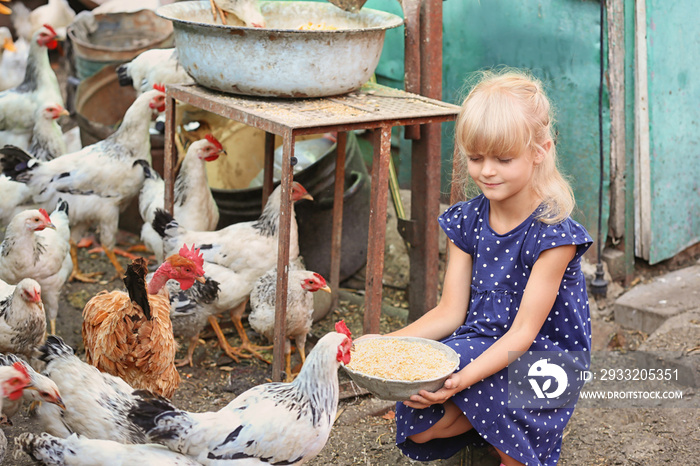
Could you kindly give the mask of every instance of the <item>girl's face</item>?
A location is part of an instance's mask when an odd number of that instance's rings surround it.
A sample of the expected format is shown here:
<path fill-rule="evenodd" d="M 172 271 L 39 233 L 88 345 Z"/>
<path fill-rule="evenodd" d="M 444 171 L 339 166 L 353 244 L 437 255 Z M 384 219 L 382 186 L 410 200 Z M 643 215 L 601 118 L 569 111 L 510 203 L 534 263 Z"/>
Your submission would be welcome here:
<path fill-rule="evenodd" d="M 537 155 L 529 148 L 516 155 L 483 155 L 473 154 L 469 156 L 467 165 L 469 174 L 484 194 L 487 199 L 498 202 L 506 201 L 510 199 L 527 197 L 534 194 L 531 184 L 535 166 L 541 162 L 542 157 Z"/>

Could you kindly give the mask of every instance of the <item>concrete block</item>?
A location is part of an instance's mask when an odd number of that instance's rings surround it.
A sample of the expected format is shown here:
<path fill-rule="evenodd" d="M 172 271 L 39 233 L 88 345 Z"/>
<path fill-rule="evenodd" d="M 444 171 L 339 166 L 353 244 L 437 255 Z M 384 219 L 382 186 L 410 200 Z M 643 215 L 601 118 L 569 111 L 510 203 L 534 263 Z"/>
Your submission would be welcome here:
<path fill-rule="evenodd" d="M 616 322 L 625 327 L 638 329 L 650 335 L 668 319 L 691 309 L 700 308 L 700 266 L 696 265 L 661 276 L 648 283 L 638 285 L 621 296 L 615 301 L 614 314 Z"/>
<path fill-rule="evenodd" d="M 602 254 L 602 260 L 607 264 L 607 268 L 612 279 L 617 281 L 625 279 L 625 253 L 617 249 L 605 248 Z"/>

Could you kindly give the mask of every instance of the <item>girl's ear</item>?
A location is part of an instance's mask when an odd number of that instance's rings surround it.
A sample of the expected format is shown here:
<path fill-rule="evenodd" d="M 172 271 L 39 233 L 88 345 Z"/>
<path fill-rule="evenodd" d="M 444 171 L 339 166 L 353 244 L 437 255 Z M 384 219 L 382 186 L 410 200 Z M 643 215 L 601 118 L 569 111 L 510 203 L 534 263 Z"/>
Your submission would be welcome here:
<path fill-rule="evenodd" d="M 547 153 L 551 150 L 553 142 L 549 139 L 543 143 L 536 151 L 534 163 L 537 165 L 543 162 Z"/>

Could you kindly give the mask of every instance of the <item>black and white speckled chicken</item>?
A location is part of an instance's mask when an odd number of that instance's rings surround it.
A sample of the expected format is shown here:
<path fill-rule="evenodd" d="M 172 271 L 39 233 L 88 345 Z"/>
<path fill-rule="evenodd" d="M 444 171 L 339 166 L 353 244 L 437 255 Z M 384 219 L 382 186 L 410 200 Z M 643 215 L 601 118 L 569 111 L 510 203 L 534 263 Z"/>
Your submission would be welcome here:
<path fill-rule="evenodd" d="M 20 354 L 28 358 L 32 357 L 37 347 L 43 342 L 46 329 L 46 318 L 41 299 L 41 286 L 34 280 L 26 277 L 16 285 L 9 285 L 0 279 L 0 352 Z"/>
<path fill-rule="evenodd" d="M 100 371 L 95 367 L 83 361 L 75 355 L 73 349 L 59 337 L 50 335 L 44 345 L 39 348 L 39 359 L 46 364 L 41 373 L 54 382 L 60 392 L 65 407 L 62 411 L 58 406 L 43 402 L 37 409 L 36 413 L 43 429 L 53 435 L 65 438 L 74 433 L 91 438 L 117 441 L 121 443 L 146 443 L 146 437 L 142 430 L 127 419 L 128 413 L 135 400 L 132 395 L 134 389 L 122 379 Z"/>
<path fill-rule="evenodd" d="M 305 347 L 307 335 L 310 331 L 313 321 L 314 302 L 313 293 L 320 290 L 331 292 L 324 278 L 317 273 L 306 270 L 289 270 L 288 277 L 286 318 L 285 353 L 287 381 L 291 381 L 293 377 L 291 366 L 291 346 L 290 339 L 294 339 L 295 343 L 300 355 L 302 366 L 305 361 Z M 249 324 L 255 331 L 267 338 L 270 342 L 274 342 L 276 296 L 277 276 L 277 269 L 273 268 L 260 278 L 256 283 L 250 295 L 250 301 L 251 311 L 248 317 Z"/>
<path fill-rule="evenodd" d="M 145 430 L 149 439 L 190 457 L 205 465 L 241 464 L 252 465 L 265 465 L 276 464 L 295 465 L 302 464 L 317 455 L 327 442 L 336 415 L 339 392 L 337 371 L 340 365 L 349 363 L 352 343 L 347 327 L 342 321 L 335 325 L 337 332 L 331 332 L 320 339 L 309 355 L 298 377 L 291 383 L 268 383 L 256 386 L 243 393 L 217 412 L 191 413 L 177 409 L 169 401 L 142 391 L 134 393 L 139 399 L 129 415 L 130 419 Z"/>
<path fill-rule="evenodd" d="M 199 463 L 183 455 L 171 451 L 159 445 L 125 444 L 108 440 L 91 439 L 73 434 L 66 438 L 59 438 L 46 433 L 37 434 L 26 432 L 21 434 L 15 439 L 15 443 L 37 463 L 50 466 L 93 466 L 97 465 L 126 466 L 137 464 L 159 466 L 198 466 Z"/>

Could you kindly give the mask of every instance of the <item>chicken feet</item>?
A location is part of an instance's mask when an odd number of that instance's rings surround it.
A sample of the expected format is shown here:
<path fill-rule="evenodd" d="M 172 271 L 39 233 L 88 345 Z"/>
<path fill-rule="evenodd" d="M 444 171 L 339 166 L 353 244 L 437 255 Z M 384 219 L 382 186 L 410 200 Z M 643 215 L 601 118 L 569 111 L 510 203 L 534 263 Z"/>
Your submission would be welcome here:
<path fill-rule="evenodd" d="M 190 367 L 193 367 L 193 355 L 197 345 L 200 343 L 199 334 L 190 339 L 188 348 L 187 352 L 187 356 L 181 359 L 175 359 L 174 363 L 176 367 L 181 367 L 189 364 Z"/>
<path fill-rule="evenodd" d="M 85 273 L 81 272 L 78 263 L 78 245 L 72 240 L 70 240 L 70 252 L 71 258 L 73 265 L 73 269 L 69 277 L 69 281 L 80 281 L 84 283 L 96 283 L 98 280 L 92 277 L 100 276 L 104 274 L 104 272 L 99 272 Z M 52 330 L 52 334 L 56 333 Z M 54 328 L 51 329 L 54 330 L 56 329 Z"/>
<path fill-rule="evenodd" d="M 240 362 L 240 358 L 247 359 L 251 358 L 252 356 L 243 353 L 240 348 L 232 347 L 228 342 L 225 336 L 218 323 L 217 319 L 213 316 L 209 316 L 208 320 L 211 326 L 217 337 L 220 346 L 224 353 L 236 362 Z"/>

